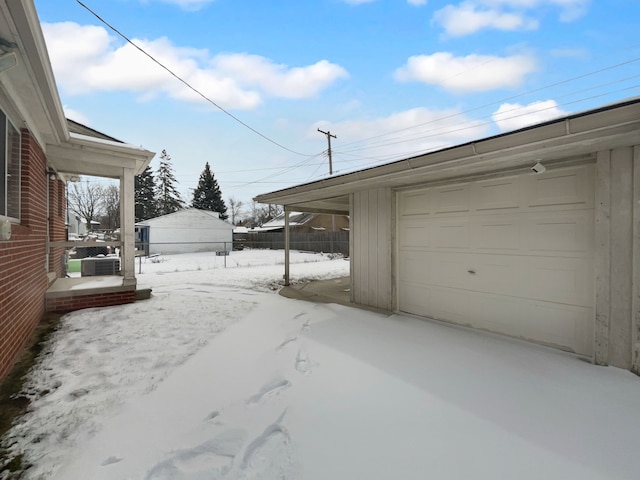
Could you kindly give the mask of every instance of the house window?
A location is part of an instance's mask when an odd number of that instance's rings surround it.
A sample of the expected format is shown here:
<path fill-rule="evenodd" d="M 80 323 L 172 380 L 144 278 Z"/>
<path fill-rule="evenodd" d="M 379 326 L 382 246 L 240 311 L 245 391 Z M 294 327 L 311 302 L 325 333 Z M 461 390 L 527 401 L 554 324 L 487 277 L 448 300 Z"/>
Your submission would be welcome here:
<path fill-rule="evenodd" d="M 0 216 L 5 216 L 18 219 L 20 215 L 20 133 L 13 125 L 5 114 L 0 109 Z"/>

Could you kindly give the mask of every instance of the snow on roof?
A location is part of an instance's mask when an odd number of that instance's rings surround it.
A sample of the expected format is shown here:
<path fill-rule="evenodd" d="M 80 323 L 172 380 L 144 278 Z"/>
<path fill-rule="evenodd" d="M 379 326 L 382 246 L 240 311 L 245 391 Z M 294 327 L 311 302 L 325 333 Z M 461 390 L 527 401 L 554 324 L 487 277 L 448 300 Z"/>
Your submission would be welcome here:
<path fill-rule="evenodd" d="M 303 225 L 312 218 L 313 218 L 314 214 L 310 213 L 296 212 L 289 212 L 289 225 L 294 226 Z M 285 225 L 285 215 L 286 214 L 282 213 L 275 218 L 264 224 L 259 228 L 265 230 L 271 230 L 279 228 L 283 228 Z"/>

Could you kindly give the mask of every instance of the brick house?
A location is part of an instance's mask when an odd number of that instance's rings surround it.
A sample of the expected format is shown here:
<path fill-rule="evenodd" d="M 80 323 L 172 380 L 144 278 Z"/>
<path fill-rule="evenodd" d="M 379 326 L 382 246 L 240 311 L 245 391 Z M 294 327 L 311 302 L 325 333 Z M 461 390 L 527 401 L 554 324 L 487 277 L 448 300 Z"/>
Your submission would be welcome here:
<path fill-rule="evenodd" d="M 47 309 L 67 311 L 88 306 L 103 306 L 133 301 L 135 295 L 133 179 L 135 175 L 144 170 L 153 157 L 152 152 L 86 131 L 79 133 L 77 127 L 72 129 L 64 116 L 36 10 L 32 0 L 13 0 L 0 3 L 0 381 L 6 376 L 22 347 Z M 82 288 L 82 279 L 63 279 L 63 254 L 70 245 L 66 242 L 66 184 L 82 174 L 120 179 L 122 238 L 113 244 L 121 249 L 121 276 L 108 282 L 109 288 Z"/>

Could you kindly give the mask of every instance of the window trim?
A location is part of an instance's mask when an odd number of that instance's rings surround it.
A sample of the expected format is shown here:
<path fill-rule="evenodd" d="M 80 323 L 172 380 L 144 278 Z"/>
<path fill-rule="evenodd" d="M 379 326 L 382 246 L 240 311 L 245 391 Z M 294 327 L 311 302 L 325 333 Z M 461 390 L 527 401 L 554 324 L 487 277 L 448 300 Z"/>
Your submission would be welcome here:
<path fill-rule="evenodd" d="M 20 131 L 4 110 L 0 108 L 0 123 L 4 123 L 0 128 L 0 145 L 0 172 L 2 184 L 2 188 L 0 202 L 0 219 L 7 219 L 13 223 L 20 223 L 20 219 L 22 203 L 22 187 L 21 183 L 22 179 L 22 135 Z M 17 182 L 15 186 L 16 191 L 17 203 L 15 209 L 17 216 L 10 215 L 9 208 L 9 200 L 11 192 L 9 181 L 12 155 L 9 150 L 13 143 L 9 139 L 10 134 L 14 134 L 17 145 Z"/>

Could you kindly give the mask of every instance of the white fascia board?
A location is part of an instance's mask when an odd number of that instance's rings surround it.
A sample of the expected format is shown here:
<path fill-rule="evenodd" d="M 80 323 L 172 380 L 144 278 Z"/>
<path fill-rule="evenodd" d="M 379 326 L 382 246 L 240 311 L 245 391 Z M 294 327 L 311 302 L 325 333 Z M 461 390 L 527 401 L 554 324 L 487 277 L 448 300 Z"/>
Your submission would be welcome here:
<path fill-rule="evenodd" d="M 7 72 L 7 76 L 22 100 L 21 109 L 23 113 L 29 112 L 25 117 L 28 127 L 40 141 L 43 146 L 48 142 L 58 143 L 67 139 L 69 134 L 64 113 L 55 80 L 40 23 L 33 0 L 3 2 L 12 22 L 13 40 L 17 45 L 19 56 L 17 66 Z M 28 88 L 29 94 L 24 94 Z"/>
<path fill-rule="evenodd" d="M 306 203 L 322 200 L 372 188 L 390 187 L 397 188 L 410 184 L 505 169 L 524 168 L 538 159 L 551 160 L 590 154 L 602 149 L 640 144 L 640 103 L 625 102 L 621 105 L 576 115 L 520 130 L 483 139 L 473 142 L 379 166 L 337 176 L 257 196 L 254 200 L 260 203 L 302 206 Z"/>
<path fill-rule="evenodd" d="M 154 157 L 155 153 L 132 145 L 71 133 L 68 141 L 58 145 L 47 145 L 47 157 L 56 169 L 63 173 L 104 176 L 112 178 L 121 178 L 123 168 L 133 169 L 135 175 L 142 172 Z"/>

